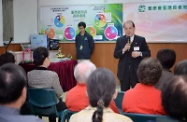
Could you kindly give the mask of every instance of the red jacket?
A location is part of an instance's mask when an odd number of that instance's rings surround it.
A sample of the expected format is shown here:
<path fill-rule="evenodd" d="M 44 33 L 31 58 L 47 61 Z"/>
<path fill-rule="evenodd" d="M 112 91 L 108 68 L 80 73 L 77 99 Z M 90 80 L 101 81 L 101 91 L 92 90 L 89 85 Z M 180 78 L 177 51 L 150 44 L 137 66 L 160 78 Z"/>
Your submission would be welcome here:
<path fill-rule="evenodd" d="M 86 93 L 86 84 L 80 84 L 78 83 L 75 87 L 68 91 L 66 95 L 66 105 L 68 109 L 72 111 L 76 111 L 76 112 L 81 110 L 85 108 L 89 105 L 89 102 L 88 97 Z M 110 104 L 110 108 L 116 113 L 120 113 L 118 111 L 118 109 L 113 99 Z"/>
<path fill-rule="evenodd" d="M 122 105 L 122 110 L 125 112 L 137 113 L 148 114 L 159 114 L 164 115 L 165 113 L 161 103 L 161 92 L 154 87 L 155 86 L 150 86 L 139 83 L 134 87 L 134 88 L 127 91 L 124 94 Z"/>

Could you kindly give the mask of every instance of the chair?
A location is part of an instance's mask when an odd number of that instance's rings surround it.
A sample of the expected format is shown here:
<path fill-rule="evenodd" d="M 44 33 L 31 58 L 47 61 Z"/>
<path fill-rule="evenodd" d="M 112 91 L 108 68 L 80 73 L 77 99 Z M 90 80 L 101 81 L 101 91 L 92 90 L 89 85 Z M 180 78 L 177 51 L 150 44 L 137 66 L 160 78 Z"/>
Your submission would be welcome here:
<path fill-rule="evenodd" d="M 122 113 L 122 102 L 124 94 L 124 92 L 120 91 L 122 92 L 118 92 L 117 98 L 114 100 L 118 109 L 119 113 Z"/>
<path fill-rule="evenodd" d="M 35 88 L 28 88 L 28 100 L 31 107 L 31 113 L 35 115 L 41 116 L 56 117 L 63 117 L 63 113 L 64 113 L 63 111 L 59 112 L 58 112 L 56 107 L 57 101 L 57 99 L 55 91 L 52 89 Z"/>
<path fill-rule="evenodd" d="M 168 116 L 158 115 L 149 114 L 145 114 L 131 113 L 123 113 L 123 115 L 130 117 L 133 121 L 134 122 L 178 122 L 178 121 L 173 119 Z"/>
<path fill-rule="evenodd" d="M 61 119 L 62 121 L 60 122 L 65 122 L 67 119 L 67 122 L 69 122 L 69 120 L 72 114 L 73 116 L 74 112 L 75 114 L 76 112 L 71 111 L 67 109 L 63 111 L 63 115 Z"/>

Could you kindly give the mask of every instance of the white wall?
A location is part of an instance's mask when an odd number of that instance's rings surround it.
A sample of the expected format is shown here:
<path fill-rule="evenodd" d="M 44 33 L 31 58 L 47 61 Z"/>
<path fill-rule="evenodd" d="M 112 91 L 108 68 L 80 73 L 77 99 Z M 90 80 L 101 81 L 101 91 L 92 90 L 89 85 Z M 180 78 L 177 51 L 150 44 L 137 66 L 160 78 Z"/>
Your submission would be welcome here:
<path fill-rule="evenodd" d="M 185 0 L 14 0 L 14 6 L 13 4 L 14 10 L 14 43 L 20 43 L 29 42 L 29 40 L 30 34 L 37 33 L 37 21 L 38 15 L 37 11 L 38 7 L 42 6 L 61 5 L 74 5 L 93 4 L 97 4 L 116 3 L 120 3 L 139 2 L 151 2 L 156 1 L 154 2 L 167 1 L 187 1 Z M 2 33 L 2 29 L 1 22 L 2 24 L 1 15 L 1 9 L 0 11 L 0 45 L 2 42 L 1 43 Z M 0 3 L 0 9 L 2 8 Z M 2 0 L 0 0 L 1 4 L 2 2 Z"/>
<path fill-rule="evenodd" d="M 2 13 L 2 0 L 0 0 L 0 46 L 4 45 L 3 44 L 3 19 L 2 16 L 3 18 Z"/>
<path fill-rule="evenodd" d="M 14 43 L 21 43 L 28 42 L 30 41 L 29 36 L 30 38 L 30 34 L 37 33 L 37 0 L 14 0 L 13 6 L 14 12 Z"/>
<path fill-rule="evenodd" d="M 186 1 L 184 0 L 38 0 L 39 2 L 39 6 L 43 6 L 58 5 L 75 5 L 90 4 L 99 4 L 114 3 L 127 3 L 142 2 L 153 2 L 168 1 Z"/>

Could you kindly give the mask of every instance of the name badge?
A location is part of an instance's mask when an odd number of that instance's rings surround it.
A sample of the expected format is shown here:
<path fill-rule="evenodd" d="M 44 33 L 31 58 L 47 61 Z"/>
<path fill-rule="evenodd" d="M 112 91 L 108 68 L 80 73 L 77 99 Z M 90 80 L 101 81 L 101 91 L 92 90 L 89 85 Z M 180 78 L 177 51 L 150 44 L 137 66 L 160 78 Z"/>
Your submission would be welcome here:
<path fill-rule="evenodd" d="M 139 51 L 140 50 L 139 47 L 134 47 L 134 51 Z"/>
<path fill-rule="evenodd" d="M 82 44 L 79 49 L 82 50 L 83 48 Z"/>

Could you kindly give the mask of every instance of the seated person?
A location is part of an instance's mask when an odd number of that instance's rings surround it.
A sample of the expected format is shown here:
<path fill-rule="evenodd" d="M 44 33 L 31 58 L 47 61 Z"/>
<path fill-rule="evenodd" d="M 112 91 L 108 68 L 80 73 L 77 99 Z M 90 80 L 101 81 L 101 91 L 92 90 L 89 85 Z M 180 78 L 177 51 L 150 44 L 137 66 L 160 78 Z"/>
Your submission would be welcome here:
<path fill-rule="evenodd" d="M 11 53 L 5 53 L 1 55 L 0 58 L 0 66 L 1 66 L 6 63 L 15 63 L 15 58 L 13 54 Z"/>
<path fill-rule="evenodd" d="M 170 82 L 165 84 L 164 87 L 166 88 L 162 89 L 162 104 L 167 114 L 172 117 L 179 120 L 181 122 L 186 122 L 187 120 L 187 88 L 187 75 L 183 75 L 179 76 L 175 76 Z"/>
<path fill-rule="evenodd" d="M 167 82 L 172 79 L 174 75 L 170 70 L 170 69 L 174 64 L 176 60 L 176 54 L 174 50 L 168 49 L 161 49 L 163 50 L 159 50 L 157 54 L 157 58 L 160 62 L 163 68 L 161 76 L 159 80 L 156 84 L 155 86 L 156 88 L 161 90 L 162 86 L 163 86 L 164 82 Z"/>
<path fill-rule="evenodd" d="M 9 52 L 2 54 L 0 57 L 0 66 L 1 66 L 7 63 L 14 63 L 15 65 L 15 58 L 13 54 L 11 53 L 7 53 Z M 20 114 L 24 115 L 28 115 L 31 114 L 30 107 L 29 103 L 27 102 L 27 98 L 25 102 L 22 106 L 20 112 Z"/>
<path fill-rule="evenodd" d="M 158 81 L 161 75 L 162 71 L 162 67 L 160 63 L 157 59 L 151 58 L 144 58 L 140 63 L 137 70 L 137 75 L 140 83 L 136 84 L 136 86 L 132 89 L 129 90 L 125 92 L 123 99 L 122 106 L 122 110 L 125 112 L 133 113 L 150 114 L 157 114 L 164 115 L 165 113 L 162 106 L 161 101 L 161 91 L 156 89 L 154 86 Z"/>
<path fill-rule="evenodd" d="M 113 74 L 110 70 L 103 68 L 99 68 L 94 71 L 91 74 L 88 79 L 86 84 L 87 88 L 87 92 L 89 100 L 90 106 L 89 106 L 77 113 L 71 116 L 70 121 L 71 122 L 132 122 L 132 120 L 126 116 L 114 113 L 109 107 L 111 100 L 117 96 L 117 91 L 115 90 L 116 86 L 116 82 L 115 78 Z"/>
<path fill-rule="evenodd" d="M 27 94 L 26 96 L 27 90 L 27 78 L 25 73 L 23 69 L 19 66 L 15 64 L 11 63 L 7 63 L 0 67 L 0 122 L 43 122 L 42 120 L 34 116 L 32 116 L 20 115 L 20 110 L 21 106 L 24 104 Z"/>
<path fill-rule="evenodd" d="M 76 111 L 76 112 L 81 110 L 85 108 L 89 105 L 89 102 L 88 97 L 86 91 L 86 82 L 89 76 L 96 68 L 96 66 L 92 63 L 90 61 L 86 61 L 86 60 L 77 64 L 74 70 L 74 75 L 77 81 L 77 85 L 73 88 L 67 92 L 66 97 L 66 105 L 68 109 L 72 111 Z M 118 110 L 116 105 L 114 101 L 115 100 L 112 100 L 110 106 L 113 111 L 118 113 Z"/>
<path fill-rule="evenodd" d="M 175 65 L 174 72 L 175 75 L 187 75 L 187 60 L 183 60 L 179 62 Z"/>
<path fill-rule="evenodd" d="M 28 71 L 27 77 L 28 75 L 28 83 L 29 87 L 38 88 L 53 88 L 55 90 L 56 94 L 59 99 L 59 101 L 57 105 L 57 109 L 58 111 L 62 111 L 62 110 L 66 109 L 66 106 L 64 102 L 62 102 L 62 97 L 63 91 L 61 87 L 58 75 L 54 72 L 47 69 L 50 64 L 49 53 L 47 49 L 48 48 L 43 47 L 39 47 L 35 49 L 33 53 L 34 64 L 37 65 L 37 68 L 29 72 Z M 55 121 L 55 118 L 50 117 L 50 122 L 53 121 Z"/>

